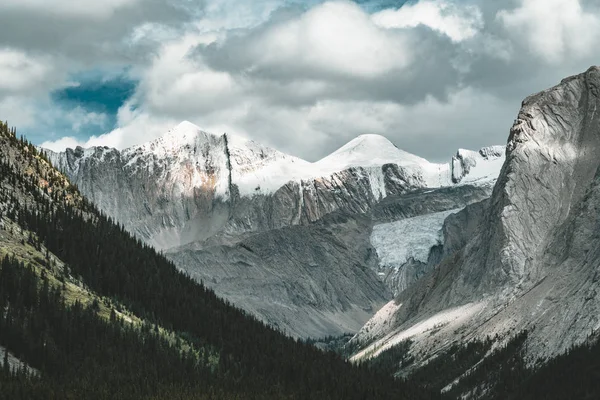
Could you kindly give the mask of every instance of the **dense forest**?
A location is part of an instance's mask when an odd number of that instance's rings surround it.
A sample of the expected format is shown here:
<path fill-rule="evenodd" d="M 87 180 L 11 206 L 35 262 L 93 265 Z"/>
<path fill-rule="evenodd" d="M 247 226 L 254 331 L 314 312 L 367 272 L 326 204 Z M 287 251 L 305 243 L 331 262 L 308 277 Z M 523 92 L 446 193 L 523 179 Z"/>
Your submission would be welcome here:
<path fill-rule="evenodd" d="M 196 393 L 195 398 L 211 398 L 211 370 L 205 360 L 198 360 L 194 354 L 179 351 L 176 345 L 161 337 L 150 324 L 136 328 L 122 321 L 113 313 L 107 322 L 97 315 L 98 305 L 83 306 L 78 302 L 67 306 L 60 288 L 52 288 L 45 276 L 40 277 L 30 268 L 6 255 L 1 264 L 0 277 L 0 307 L 7 311 L 0 320 L 1 344 L 40 372 L 32 373 L 22 369 L 10 370 L 6 351 L 2 368 L 0 398 L 62 399 L 69 398 L 110 398 L 121 399 L 147 397 L 161 393 L 178 395 Z"/>
<path fill-rule="evenodd" d="M 334 353 L 321 351 L 306 343 L 287 337 L 221 300 L 211 291 L 179 271 L 164 257 L 128 234 L 124 229 L 83 200 L 75 202 L 76 188 L 67 184 L 64 190 L 53 189 L 45 165 L 48 160 L 26 141 L 20 139 L 3 124 L 0 166 L 0 199 L 3 215 L 30 233 L 29 244 L 53 254 L 66 264 L 65 271 L 91 291 L 124 306 L 145 322 L 142 328 L 129 328 L 118 317 L 103 322 L 92 307 L 65 304 L 60 293 L 44 284 L 44 280 L 10 257 L 3 262 L 2 289 L 10 290 L 5 296 L 10 313 L 3 316 L 9 329 L 0 329 L 0 343 L 32 367 L 40 371 L 40 377 L 26 376 L 23 371 L 3 375 L 3 386 L 12 387 L 11 398 L 31 398 L 35 393 L 44 398 L 196 398 L 339 398 L 343 399 L 388 398 L 432 398 L 427 391 L 363 367 L 353 366 Z M 194 349 L 184 354 L 177 345 L 164 342 L 150 326 L 175 332 Z M 4 268 L 16 278 L 5 280 Z M 206 354 L 214 354 L 212 366 L 208 362 Z"/>
<path fill-rule="evenodd" d="M 551 400 L 574 399 L 600 399 L 600 342 L 594 337 L 590 337 L 587 343 L 574 347 L 566 353 L 550 360 L 527 361 L 526 350 L 527 331 L 523 331 L 513 337 L 504 345 L 492 350 L 493 345 L 499 338 L 488 338 L 483 341 L 472 341 L 464 345 L 455 344 L 425 364 L 417 368 L 411 368 L 414 359 L 409 352 L 411 340 L 402 342 L 365 363 L 373 370 L 383 374 L 396 374 L 399 370 L 410 371 L 406 373 L 405 379 L 412 384 L 435 393 L 442 393 L 444 399 L 536 400 L 541 399 Z"/>
<path fill-rule="evenodd" d="M 491 351 L 495 338 L 463 345 L 456 344 L 423 366 L 414 366 L 409 340 L 383 353 L 379 358 L 353 366 L 341 354 L 321 351 L 309 343 L 289 338 L 218 298 L 213 292 L 179 271 L 166 258 L 127 233 L 123 228 L 94 208 L 62 174 L 52 168 L 45 155 L 24 139 L 17 139 L 15 132 L 0 122 L 0 247 L 0 327 L 0 399 L 312 399 L 455 399 L 468 394 L 467 398 L 512 399 L 600 399 L 600 346 L 595 339 L 554 359 L 527 364 L 524 360 L 527 332 L 522 332 L 502 347 Z M 9 246 L 10 241 L 38 256 L 28 259 Z M 10 365 L 10 356 L 20 359 L 23 366 Z M 338 341 L 330 338 L 329 348 L 340 348 Z M 88 294 L 73 298 L 73 290 Z M 400 369 L 411 373 L 394 377 Z"/>

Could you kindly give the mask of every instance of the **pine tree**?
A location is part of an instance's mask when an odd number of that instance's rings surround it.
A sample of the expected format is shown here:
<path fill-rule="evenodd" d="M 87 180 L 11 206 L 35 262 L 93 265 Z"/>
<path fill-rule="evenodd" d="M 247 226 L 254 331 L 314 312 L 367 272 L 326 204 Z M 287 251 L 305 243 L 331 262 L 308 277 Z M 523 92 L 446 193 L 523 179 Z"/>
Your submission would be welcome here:
<path fill-rule="evenodd" d="M 6 349 L 4 350 L 3 367 L 3 373 L 6 377 L 10 376 L 10 366 L 9 361 L 8 350 Z"/>

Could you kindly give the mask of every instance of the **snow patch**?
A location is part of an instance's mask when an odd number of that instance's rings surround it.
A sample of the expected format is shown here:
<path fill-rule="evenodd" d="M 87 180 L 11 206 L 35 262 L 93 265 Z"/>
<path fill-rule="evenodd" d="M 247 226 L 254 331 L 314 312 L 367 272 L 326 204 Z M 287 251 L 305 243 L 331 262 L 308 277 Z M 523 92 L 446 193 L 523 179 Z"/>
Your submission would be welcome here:
<path fill-rule="evenodd" d="M 384 182 L 382 167 L 387 164 L 396 164 L 404 169 L 425 187 L 431 187 L 435 188 L 451 185 L 450 165 L 431 163 L 425 159 L 412 154 L 398 148 L 386 138 L 382 136 L 370 134 L 357 137 L 330 155 L 314 163 L 321 176 L 325 176 L 353 167 L 359 167 L 375 171 L 369 173 L 370 182 L 377 176 L 375 183 Z M 385 190 L 379 186 L 373 191 L 374 195 L 382 193 L 385 198 Z"/>
<path fill-rule="evenodd" d="M 337 168 L 346 169 L 352 167 L 358 167 L 381 166 L 385 164 L 393 163 L 402 166 L 407 166 L 425 164 L 429 163 L 427 160 L 402 150 L 398 148 L 386 138 L 379 135 L 370 134 L 368 135 L 361 135 L 352 140 L 330 155 L 317 162 L 323 168 L 329 167 L 333 169 Z"/>
<path fill-rule="evenodd" d="M 482 148 L 478 152 L 464 149 L 459 149 L 456 154 L 452 159 L 452 181 L 456 183 L 465 184 L 481 183 L 496 180 L 503 165 L 505 160 L 505 146 L 490 146 Z"/>
<path fill-rule="evenodd" d="M 299 158 L 291 156 L 273 149 L 261 145 L 253 141 L 229 135 L 229 149 L 231 157 L 232 181 L 237 185 L 241 195 L 250 196 L 257 194 L 269 194 L 275 192 L 290 181 L 299 181 L 310 176 L 312 164 Z"/>

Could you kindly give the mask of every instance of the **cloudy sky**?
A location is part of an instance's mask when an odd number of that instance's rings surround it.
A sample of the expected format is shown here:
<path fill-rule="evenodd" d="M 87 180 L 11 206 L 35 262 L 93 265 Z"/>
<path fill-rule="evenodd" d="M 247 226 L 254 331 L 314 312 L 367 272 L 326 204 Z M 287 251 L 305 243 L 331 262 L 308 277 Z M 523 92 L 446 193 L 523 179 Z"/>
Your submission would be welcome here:
<path fill-rule="evenodd" d="M 1 0 L 0 5 L 0 118 L 18 127 L 32 142 L 53 148 L 100 145 L 122 148 L 152 139 L 185 119 L 210 132 L 239 134 L 309 160 L 317 160 L 361 133 L 383 134 L 401 148 L 433 160 L 445 160 L 459 147 L 476 149 L 485 145 L 504 143 L 523 97 L 558 83 L 564 77 L 585 71 L 591 65 L 600 64 L 600 2 L 596 0 L 363 0 L 357 1 L 237 0 Z"/>

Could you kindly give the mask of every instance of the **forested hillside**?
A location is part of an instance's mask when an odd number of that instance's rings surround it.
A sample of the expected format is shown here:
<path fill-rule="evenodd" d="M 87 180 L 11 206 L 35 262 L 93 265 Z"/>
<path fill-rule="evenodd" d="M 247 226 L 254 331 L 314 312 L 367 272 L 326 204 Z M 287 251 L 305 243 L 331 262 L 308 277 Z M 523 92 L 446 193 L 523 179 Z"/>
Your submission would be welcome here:
<path fill-rule="evenodd" d="M 64 176 L 50 166 L 45 156 L 3 124 L 0 130 L 0 248 L 3 259 L 0 274 L 0 345 L 6 349 L 4 358 L 15 357 L 33 369 L 13 369 L 7 360 L 2 371 L 0 397 L 14 399 L 23 398 L 58 399 L 73 398 L 122 399 L 145 398 L 296 398 L 301 399 L 432 398 L 432 393 L 362 367 L 352 366 L 340 357 L 287 337 L 217 298 L 212 292 L 180 272 L 160 254 L 134 238 L 95 209 Z"/>

